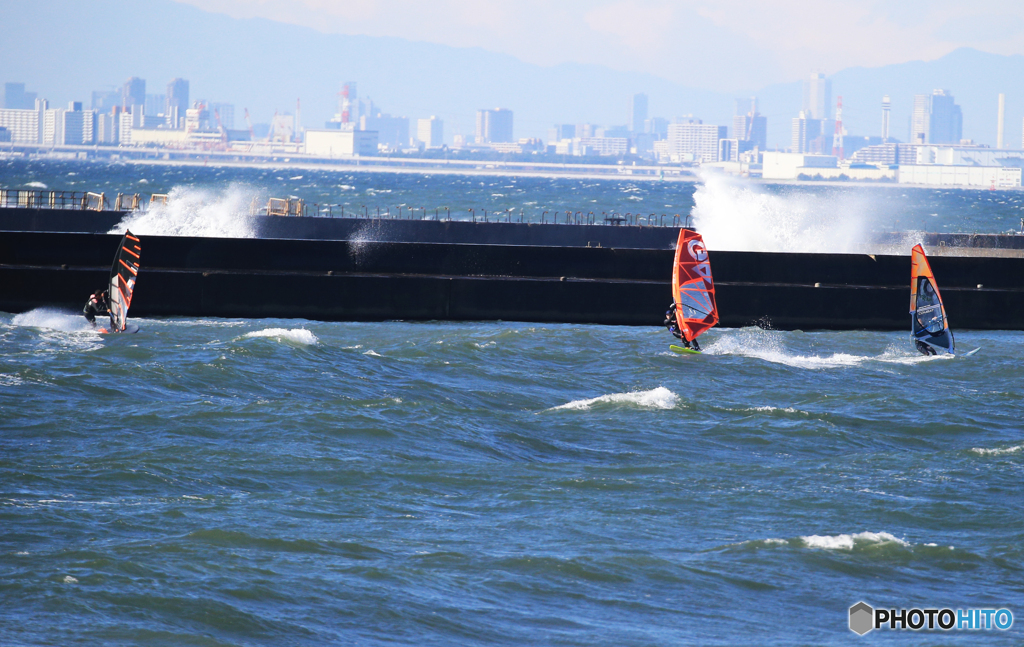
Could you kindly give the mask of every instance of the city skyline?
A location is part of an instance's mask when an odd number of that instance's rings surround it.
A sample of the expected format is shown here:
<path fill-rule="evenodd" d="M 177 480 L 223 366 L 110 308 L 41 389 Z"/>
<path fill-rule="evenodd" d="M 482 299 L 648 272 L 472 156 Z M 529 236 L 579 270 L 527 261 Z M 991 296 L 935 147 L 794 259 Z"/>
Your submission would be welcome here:
<path fill-rule="evenodd" d="M 339 83 L 348 78 L 358 79 L 364 92 L 389 115 L 404 115 L 414 120 L 435 115 L 444 122 L 445 139 L 450 143 L 455 135 L 474 137 L 476 111 L 487 106 L 503 106 L 515 111 L 516 137 L 544 137 L 553 124 L 631 125 L 629 100 L 638 93 L 649 97 L 647 114 L 654 118 L 694 117 L 709 124 L 732 125 L 735 97 L 758 96 L 760 114 L 767 118 L 767 147 L 787 147 L 790 142 L 790 120 L 798 116 L 806 71 L 798 80 L 735 93 L 716 93 L 676 86 L 656 77 L 629 75 L 602 68 L 542 68 L 467 49 L 321 35 L 306 29 L 273 24 L 249 24 L 166 1 L 157 3 L 169 8 L 167 35 L 187 23 L 199 34 L 228 32 L 210 46 L 217 48 L 198 57 L 159 30 L 146 35 L 144 47 L 129 40 L 123 45 L 133 56 L 113 56 L 101 50 L 79 52 L 81 44 L 57 42 L 71 65 L 58 64 L 38 52 L 0 57 L 0 71 L 7 80 L 28 82 L 29 90 L 59 106 L 75 100 L 89 105 L 90 94 L 120 90 L 126 77 L 148 78 L 149 94 L 162 95 L 168 78 L 189 78 L 191 95 L 237 106 L 237 118 L 247 108 L 254 122 L 269 122 L 273 113 L 293 111 L 297 98 L 303 102 L 303 126 L 314 127 L 334 114 Z M 1024 97 L 1013 87 L 1022 57 L 1002 58 L 962 49 L 940 61 L 876 68 L 856 68 L 825 75 L 834 96 L 844 95 L 844 121 L 850 134 L 875 135 L 879 129 L 878 101 L 883 93 L 891 96 L 891 133 L 897 140 L 908 141 L 914 95 L 947 88 L 963 107 L 963 137 L 994 146 L 996 138 L 996 96 L 1005 94 L 1005 141 L 1020 142 Z M 258 39 L 272 30 L 296 45 L 285 52 L 237 52 L 242 40 Z M 470 59 L 474 61 L 462 74 L 469 84 L 436 75 L 445 69 L 462 69 Z M 102 0 L 104 4 L 122 8 L 126 22 L 142 15 L 128 3 Z M 381 62 L 385 46 L 397 59 Z M 92 18 L 69 11 L 66 20 Z"/>

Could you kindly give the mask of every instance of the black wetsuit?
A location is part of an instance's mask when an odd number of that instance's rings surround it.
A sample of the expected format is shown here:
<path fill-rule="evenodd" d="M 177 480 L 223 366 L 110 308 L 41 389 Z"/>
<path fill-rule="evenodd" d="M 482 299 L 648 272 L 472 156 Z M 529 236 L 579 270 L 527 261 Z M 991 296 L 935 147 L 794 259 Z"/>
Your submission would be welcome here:
<path fill-rule="evenodd" d="M 109 309 L 106 302 L 106 296 L 99 297 L 95 294 L 92 294 L 83 309 L 83 314 L 90 323 L 95 324 L 95 320 L 97 316 L 109 316 Z"/>
<path fill-rule="evenodd" d="M 672 303 L 666 313 L 665 318 L 663 323 L 672 334 L 681 341 L 685 348 L 701 351 L 696 339 L 692 341 L 687 341 L 678 327 L 678 322 L 676 316 L 676 304 Z"/>
<path fill-rule="evenodd" d="M 933 355 L 937 355 L 937 351 L 929 345 L 919 340 L 914 340 L 918 351 L 927 356 Z"/>

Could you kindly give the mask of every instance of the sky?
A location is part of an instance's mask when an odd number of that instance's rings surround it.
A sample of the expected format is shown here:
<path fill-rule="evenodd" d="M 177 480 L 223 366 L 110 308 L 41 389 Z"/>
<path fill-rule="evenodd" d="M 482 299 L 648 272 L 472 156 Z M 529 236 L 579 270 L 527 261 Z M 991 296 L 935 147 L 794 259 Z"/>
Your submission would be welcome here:
<path fill-rule="evenodd" d="M 360 0 L 174 0 L 238 18 L 258 17 L 312 28 L 325 33 L 392 37 L 462 47 L 479 47 L 546 67 L 568 62 L 603 65 L 621 71 L 650 73 L 687 86 L 718 91 L 732 91 L 803 78 L 811 71 L 833 72 L 855 66 L 873 67 L 916 60 L 934 60 L 962 46 L 997 54 L 1024 54 L 1024 2 L 1013 0 L 966 1 L 960 0 Z"/>

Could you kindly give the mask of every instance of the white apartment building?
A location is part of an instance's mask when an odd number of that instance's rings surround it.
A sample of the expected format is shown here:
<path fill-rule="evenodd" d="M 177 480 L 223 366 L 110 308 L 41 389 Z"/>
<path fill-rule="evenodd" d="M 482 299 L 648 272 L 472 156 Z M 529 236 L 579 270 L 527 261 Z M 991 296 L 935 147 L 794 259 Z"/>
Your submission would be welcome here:
<path fill-rule="evenodd" d="M 421 142 L 428 148 L 435 148 L 443 146 L 443 121 L 435 116 L 429 118 L 417 120 L 417 139 Z"/>
<path fill-rule="evenodd" d="M 667 138 L 669 155 L 672 161 L 684 161 L 689 159 L 703 163 L 717 162 L 719 154 L 719 140 L 727 138 L 727 127 L 704 124 L 699 120 L 691 120 L 684 123 L 669 124 Z"/>
<path fill-rule="evenodd" d="M 11 134 L 11 143 L 38 144 L 42 139 L 43 116 L 45 109 L 41 108 L 32 110 L 18 109 L 0 109 L 0 127 L 6 128 Z M 37 108 L 46 103 L 37 101 Z"/>

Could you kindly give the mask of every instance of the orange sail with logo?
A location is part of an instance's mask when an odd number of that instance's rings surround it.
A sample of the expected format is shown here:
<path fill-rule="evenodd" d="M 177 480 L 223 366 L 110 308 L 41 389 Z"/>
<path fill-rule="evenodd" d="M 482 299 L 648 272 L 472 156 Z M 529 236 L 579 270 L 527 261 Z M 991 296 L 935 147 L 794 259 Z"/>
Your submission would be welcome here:
<path fill-rule="evenodd" d="M 718 323 L 719 319 L 715 297 L 715 292 L 708 253 L 700 234 L 692 230 L 682 229 L 676 247 L 672 280 L 672 286 L 675 310 L 679 330 L 687 342 L 691 342 Z"/>

